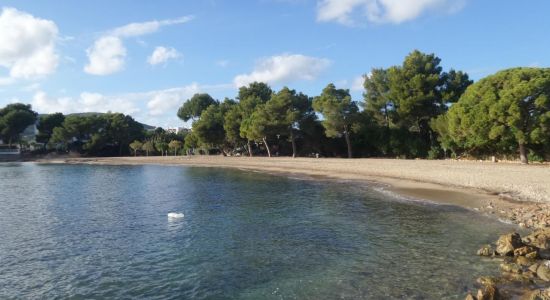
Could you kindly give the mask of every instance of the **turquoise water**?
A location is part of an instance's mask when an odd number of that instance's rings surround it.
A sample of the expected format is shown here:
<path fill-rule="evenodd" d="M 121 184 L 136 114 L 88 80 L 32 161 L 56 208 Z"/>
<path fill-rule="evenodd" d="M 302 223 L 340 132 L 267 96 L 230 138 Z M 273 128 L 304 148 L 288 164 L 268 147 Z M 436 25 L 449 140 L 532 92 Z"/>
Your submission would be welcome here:
<path fill-rule="evenodd" d="M 342 182 L 300 180 L 237 170 L 151 166 L 97 166 L 0 164 L 0 299 L 294 299 L 461 299 L 477 276 L 496 272 L 498 262 L 481 259 L 473 255 L 480 245 L 493 240 L 498 234 L 510 231 L 511 227 L 458 208 L 404 201 L 368 186 Z M 183 212 L 184 219 L 168 220 L 167 212 Z"/>

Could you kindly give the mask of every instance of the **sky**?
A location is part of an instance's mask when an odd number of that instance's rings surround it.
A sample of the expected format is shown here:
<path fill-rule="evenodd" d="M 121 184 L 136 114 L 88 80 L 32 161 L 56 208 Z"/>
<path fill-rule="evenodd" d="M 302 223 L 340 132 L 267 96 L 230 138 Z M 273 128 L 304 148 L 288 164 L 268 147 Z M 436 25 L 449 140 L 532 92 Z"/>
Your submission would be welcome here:
<path fill-rule="evenodd" d="M 450 68 L 464 71 L 476 80 L 505 68 L 521 66 L 546 67 L 550 66 L 550 0 L 517 1 L 505 0 L 235 0 L 206 0 L 202 1 L 164 0 L 71 1 L 67 0 L 2 0 L 0 6 L 0 107 L 15 102 L 29 103 L 38 113 L 117 112 L 129 114 L 142 123 L 164 127 L 189 126 L 176 117 L 177 108 L 196 93 L 208 93 L 217 99 L 236 98 L 238 87 L 254 81 L 265 81 L 276 90 L 286 86 L 314 97 L 329 83 L 350 90 L 355 100 L 362 100 L 361 77 L 372 69 L 401 64 L 405 56 L 415 49 L 439 56 L 446 71 Z"/>

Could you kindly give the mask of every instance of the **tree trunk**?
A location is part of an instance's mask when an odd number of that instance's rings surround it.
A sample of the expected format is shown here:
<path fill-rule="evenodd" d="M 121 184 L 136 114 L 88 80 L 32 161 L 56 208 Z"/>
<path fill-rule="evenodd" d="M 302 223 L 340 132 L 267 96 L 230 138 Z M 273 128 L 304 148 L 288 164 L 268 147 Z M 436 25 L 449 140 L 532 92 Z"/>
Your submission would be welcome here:
<path fill-rule="evenodd" d="M 527 152 L 524 144 L 520 143 L 519 144 L 520 160 L 522 164 L 528 164 Z"/>
<path fill-rule="evenodd" d="M 263 140 L 265 146 L 268 154 L 268 157 L 272 157 L 271 152 L 271 151 L 267 142 L 266 137 L 264 137 Z"/>
<path fill-rule="evenodd" d="M 247 140 L 248 151 L 249 153 L 249 157 L 252 157 L 253 156 L 252 152 L 251 141 L 249 140 Z"/>
<path fill-rule="evenodd" d="M 290 130 L 290 136 L 292 147 L 293 154 L 292 157 L 295 158 L 297 154 L 296 144 L 294 134 L 294 132 L 292 128 Z"/>
<path fill-rule="evenodd" d="M 348 154 L 348 158 L 352 158 L 352 149 L 349 134 L 348 130 L 345 130 L 344 135 L 345 133 L 345 138 L 347 146 Z"/>

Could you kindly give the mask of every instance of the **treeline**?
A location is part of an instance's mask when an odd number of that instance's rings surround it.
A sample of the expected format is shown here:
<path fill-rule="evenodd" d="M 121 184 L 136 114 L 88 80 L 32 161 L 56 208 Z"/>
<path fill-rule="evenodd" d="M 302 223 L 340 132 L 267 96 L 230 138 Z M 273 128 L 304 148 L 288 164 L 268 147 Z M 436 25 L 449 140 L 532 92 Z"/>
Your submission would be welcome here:
<path fill-rule="evenodd" d="M 348 89 L 338 89 L 332 84 L 327 85 L 318 96 L 312 97 L 286 87 L 274 92 L 266 83 L 256 82 L 240 88 L 235 99 L 214 100 L 209 94 L 196 94 L 179 108 L 177 114 L 180 119 L 192 122 L 192 129 L 178 134 L 166 132 L 160 128 L 152 132 L 145 132 L 142 126 L 130 117 L 118 114 L 64 116 L 60 114 L 41 116 L 38 123 L 39 134 L 36 139 L 50 148 L 77 151 L 86 155 L 216 154 L 235 155 L 354 157 L 440 158 L 481 157 L 495 156 L 500 158 L 519 157 L 524 164 L 529 160 L 541 161 L 550 159 L 550 69 L 538 68 L 517 68 L 505 70 L 485 78 L 474 84 L 465 72 L 452 70 L 445 71 L 441 66 L 441 59 L 434 55 L 414 51 L 405 58 L 402 64 L 385 69 L 377 67 L 364 77 L 364 92 L 362 101 L 353 100 Z M 0 111 L 0 139 L 11 142 L 16 141 L 22 128 L 36 121 L 37 115 L 26 105 L 13 103 Z"/>
<path fill-rule="evenodd" d="M 305 156 L 318 155 L 325 156 L 364 157 L 374 156 L 412 158 L 443 157 L 444 153 L 438 141 L 439 134 L 431 125 L 432 120 L 446 113 L 450 105 L 456 102 L 472 82 L 464 72 L 451 70 L 445 73 L 440 65 L 440 59 L 434 55 L 415 51 L 406 57 L 402 65 L 384 69 L 373 69 L 369 75 L 364 77 L 364 101 L 353 101 L 349 90 L 336 88 L 333 84 L 327 85 L 319 96 L 311 97 L 285 87 L 279 91 L 274 91 L 266 84 L 257 82 L 240 88 L 235 101 L 227 99 L 219 103 L 206 94 L 197 94 L 179 108 L 178 115 L 184 121 L 193 120 L 191 134 L 185 139 L 188 148 L 201 147 L 207 149 L 218 149 L 227 154 L 238 151 L 252 154 Z"/>
<path fill-rule="evenodd" d="M 72 152 L 87 156 L 115 156 L 130 155 L 132 141 L 141 140 L 145 141 L 139 148 L 146 154 L 167 154 L 170 142 L 177 141 L 183 145 L 183 136 L 167 132 L 160 127 L 153 131 L 145 131 L 144 126 L 129 116 L 118 113 L 108 113 L 104 114 L 92 113 L 65 115 L 59 113 L 44 115 L 39 115 L 31 109 L 31 105 L 17 104 L 11 104 L 0 110 L 0 140 L 11 145 L 16 143 L 25 146 L 32 146 L 33 152 L 37 154 L 55 151 L 62 153 Z M 36 124 L 38 132 L 33 141 L 23 140 L 21 136 L 25 129 Z"/>
<path fill-rule="evenodd" d="M 39 133 L 36 137 L 36 141 L 43 144 L 47 151 L 72 152 L 87 156 L 117 156 L 134 155 L 139 151 L 147 155 L 167 155 L 170 142 L 177 141 L 183 145 L 183 136 L 167 132 L 160 127 L 152 131 L 145 131 L 143 125 L 135 120 L 130 116 L 118 113 L 94 114 L 77 114 L 66 116 L 60 113 L 40 116 L 38 124 Z M 135 148 L 139 142 L 139 149 Z"/>
<path fill-rule="evenodd" d="M 363 101 L 353 101 L 349 90 L 336 88 L 333 84 L 327 85 L 319 96 L 310 97 L 286 87 L 275 92 L 266 84 L 256 82 L 240 88 L 236 100 L 226 99 L 221 103 L 206 94 L 198 94 L 184 103 L 177 115 L 184 121 L 192 120 L 192 130 L 185 140 L 185 147 L 190 149 L 201 148 L 211 152 L 217 150 L 225 154 L 272 155 L 349 157 L 452 158 L 466 157 L 473 158 L 492 156 L 503 158 L 517 157 L 518 153 L 522 162 L 526 164 L 530 160 L 542 161 L 550 159 L 550 69 L 532 68 L 518 68 L 501 71 L 474 84 L 465 72 L 452 70 L 444 71 L 437 56 L 414 51 L 407 56 L 402 64 L 385 69 L 376 68 L 364 77 Z"/>

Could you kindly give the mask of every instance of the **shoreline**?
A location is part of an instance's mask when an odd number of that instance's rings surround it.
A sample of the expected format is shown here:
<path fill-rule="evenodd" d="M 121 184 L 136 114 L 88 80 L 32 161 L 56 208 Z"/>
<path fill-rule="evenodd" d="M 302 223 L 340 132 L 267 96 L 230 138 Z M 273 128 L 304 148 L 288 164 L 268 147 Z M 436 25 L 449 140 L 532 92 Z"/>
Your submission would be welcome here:
<path fill-rule="evenodd" d="M 410 198 L 440 204 L 459 206 L 504 221 L 515 223 L 522 227 L 533 228 L 550 226 L 550 166 L 525 166 L 517 164 L 500 164 L 477 162 L 378 159 L 334 159 L 294 158 L 280 157 L 274 158 L 256 157 L 250 158 L 244 157 L 201 156 L 155 157 L 145 157 L 77 158 L 37 159 L 36 163 L 59 164 L 128 165 L 159 165 L 228 168 L 262 172 L 286 176 L 299 175 L 314 178 L 335 179 L 368 182 L 384 185 L 391 192 Z"/>

